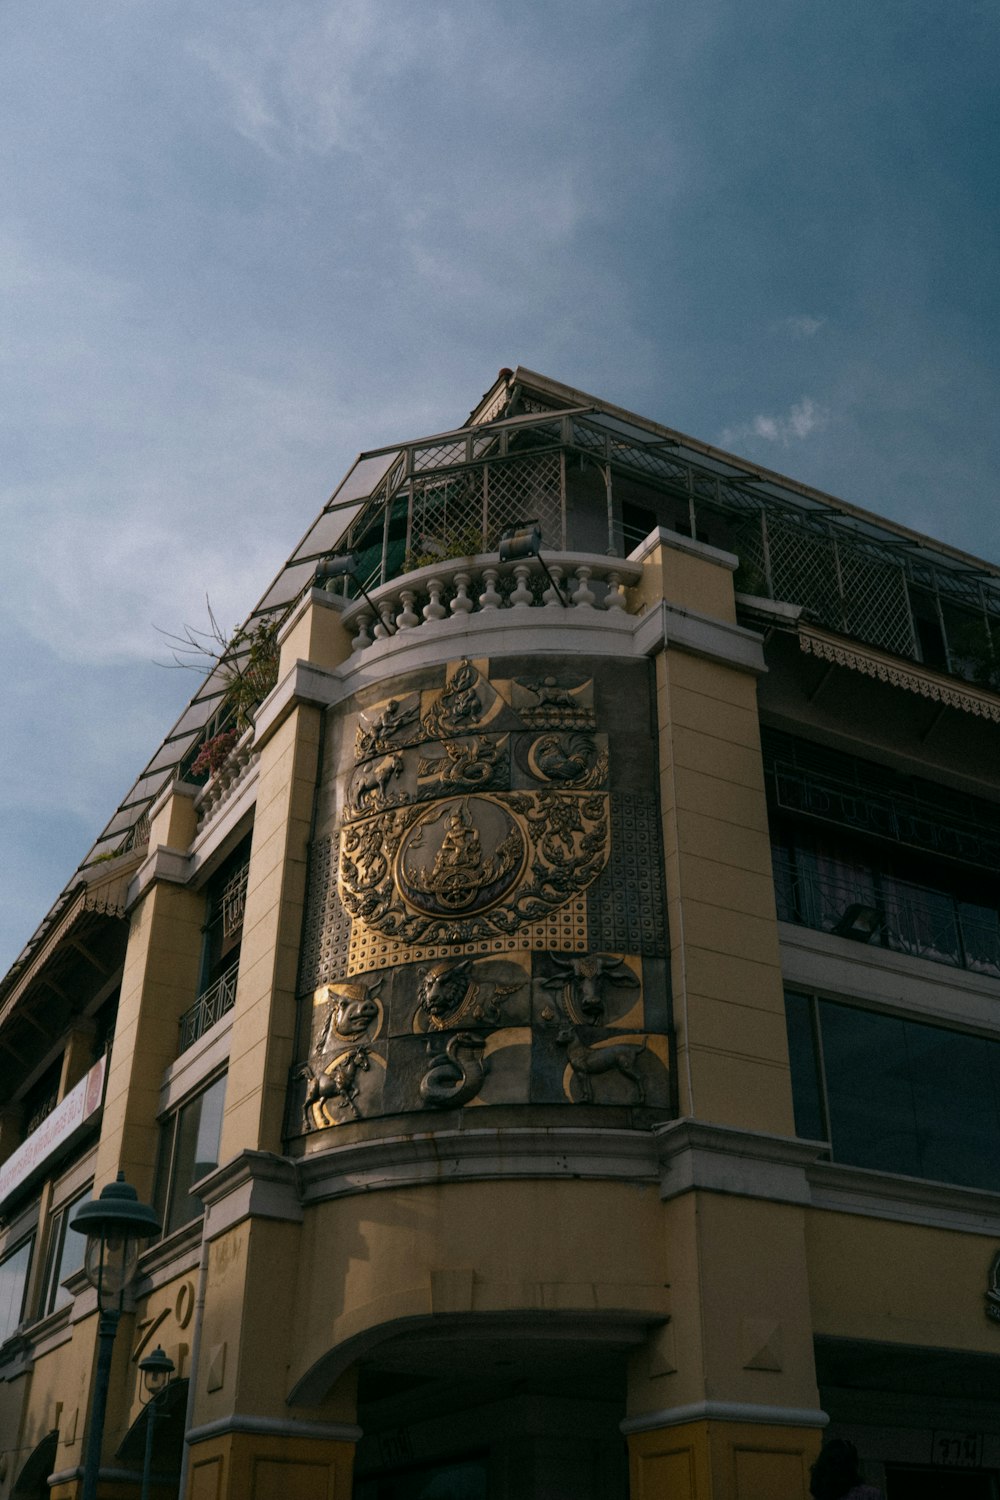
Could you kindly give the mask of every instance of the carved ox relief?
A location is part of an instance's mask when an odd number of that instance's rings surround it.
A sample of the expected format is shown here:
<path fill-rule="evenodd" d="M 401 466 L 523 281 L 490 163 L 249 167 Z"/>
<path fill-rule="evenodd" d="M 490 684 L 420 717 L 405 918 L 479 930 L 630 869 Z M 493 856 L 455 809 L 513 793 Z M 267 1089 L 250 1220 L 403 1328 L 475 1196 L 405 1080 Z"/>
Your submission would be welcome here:
<path fill-rule="evenodd" d="M 622 956 L 601 953 L 570 956 L 564 959 L 550 952 L 548 957 L 557 972 L 542 981 L 543 987 L 561 993 L 567 1017 L 574 1024 L 602 1025 L 607 1021 L 608 989 L 638 989 L 641 983 Z"/>

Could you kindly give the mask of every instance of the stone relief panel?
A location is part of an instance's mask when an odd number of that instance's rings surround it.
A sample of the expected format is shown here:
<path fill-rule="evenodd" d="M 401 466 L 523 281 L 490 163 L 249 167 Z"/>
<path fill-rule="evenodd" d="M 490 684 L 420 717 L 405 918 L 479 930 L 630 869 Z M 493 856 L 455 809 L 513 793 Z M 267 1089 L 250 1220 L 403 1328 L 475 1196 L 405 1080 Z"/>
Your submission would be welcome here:
<path fill-rule="evenodd" d="M 485 661 L 464 660 L 403 682 L 393 696 L 374 696 L 331 726 L 320 831 L 311 851 L 299 982 L 309 1014 L 308 1059 L 295 1070 L 293 1134 L 311 1133 L 376 1117 L 497 1104 L 603 1104 L 661 1115 L 670 1108 L 668 955 L 654 740 L 637 751 L 635 738 L 652 719 L 648 666 L 643 663 L 583 663 L 571 658 L 529 678 Z"/>

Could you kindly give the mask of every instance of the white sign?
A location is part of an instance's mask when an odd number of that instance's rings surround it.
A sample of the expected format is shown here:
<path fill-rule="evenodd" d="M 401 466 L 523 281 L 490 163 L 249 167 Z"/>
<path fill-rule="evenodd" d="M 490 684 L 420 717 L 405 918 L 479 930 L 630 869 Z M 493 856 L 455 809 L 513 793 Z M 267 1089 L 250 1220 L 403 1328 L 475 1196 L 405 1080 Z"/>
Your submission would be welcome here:
<path fill-rule="evenodd" d="M 106 1062 L 106 1053 L 75 1086 L 23 1143 L 0 1167 L 0 1205 L 17 1188 L 24 1186 L 51 1158 L 68 1145 L 79 1130 L 101 1108 Z"/>

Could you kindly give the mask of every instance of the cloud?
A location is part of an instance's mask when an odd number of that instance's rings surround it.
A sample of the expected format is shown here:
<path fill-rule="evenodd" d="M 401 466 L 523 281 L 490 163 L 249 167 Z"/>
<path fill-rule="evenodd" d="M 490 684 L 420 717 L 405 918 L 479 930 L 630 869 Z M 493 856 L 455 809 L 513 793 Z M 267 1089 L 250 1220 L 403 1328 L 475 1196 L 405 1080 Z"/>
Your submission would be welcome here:
<path fill-rule="evenodd" d="M 800 314 L 782 319 L 776 326 L 778 330 L 786 333 L 795 339 L 812 338 L 825 324 L 827 319 L 806 314 Z"/>
<path fill-rule="evenodd" d="M 724 429 L 719 440 L 721 446 L 728 448 L 750 439 L 757 439 L 787 447 L 796 442 L 802 441 L 828 425 L 830 415 L 809 396 L 803 396 L 800 401 L 792 405 L 786 415 L 772 416 L 760 413 L 748 421 Z"/>

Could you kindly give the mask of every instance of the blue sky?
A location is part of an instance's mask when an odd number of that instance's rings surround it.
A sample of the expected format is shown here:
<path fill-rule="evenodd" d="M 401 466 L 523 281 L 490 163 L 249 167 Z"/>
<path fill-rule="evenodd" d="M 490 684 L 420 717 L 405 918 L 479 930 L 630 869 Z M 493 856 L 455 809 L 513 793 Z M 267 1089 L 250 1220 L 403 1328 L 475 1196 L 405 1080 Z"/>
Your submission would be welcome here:
<path fill-rule="evenodd" d="M 525 364 L 993 559 L 999 559 L 998 162 L 995 84 L 1000 15 L 992 0 L 846 0 L 827 6 L 812 0 L 367 0 L 86 0 L 8 0 L 0 15 L 0 486 L 0 751 L 0 971 L 13 960 L 195 684 L 152 663 L 164 655 L 157 629 L 204 623 L 206 594 L 228 625 L 245 615 L 359 449 L 458 424 L 502 365 Z"/>

